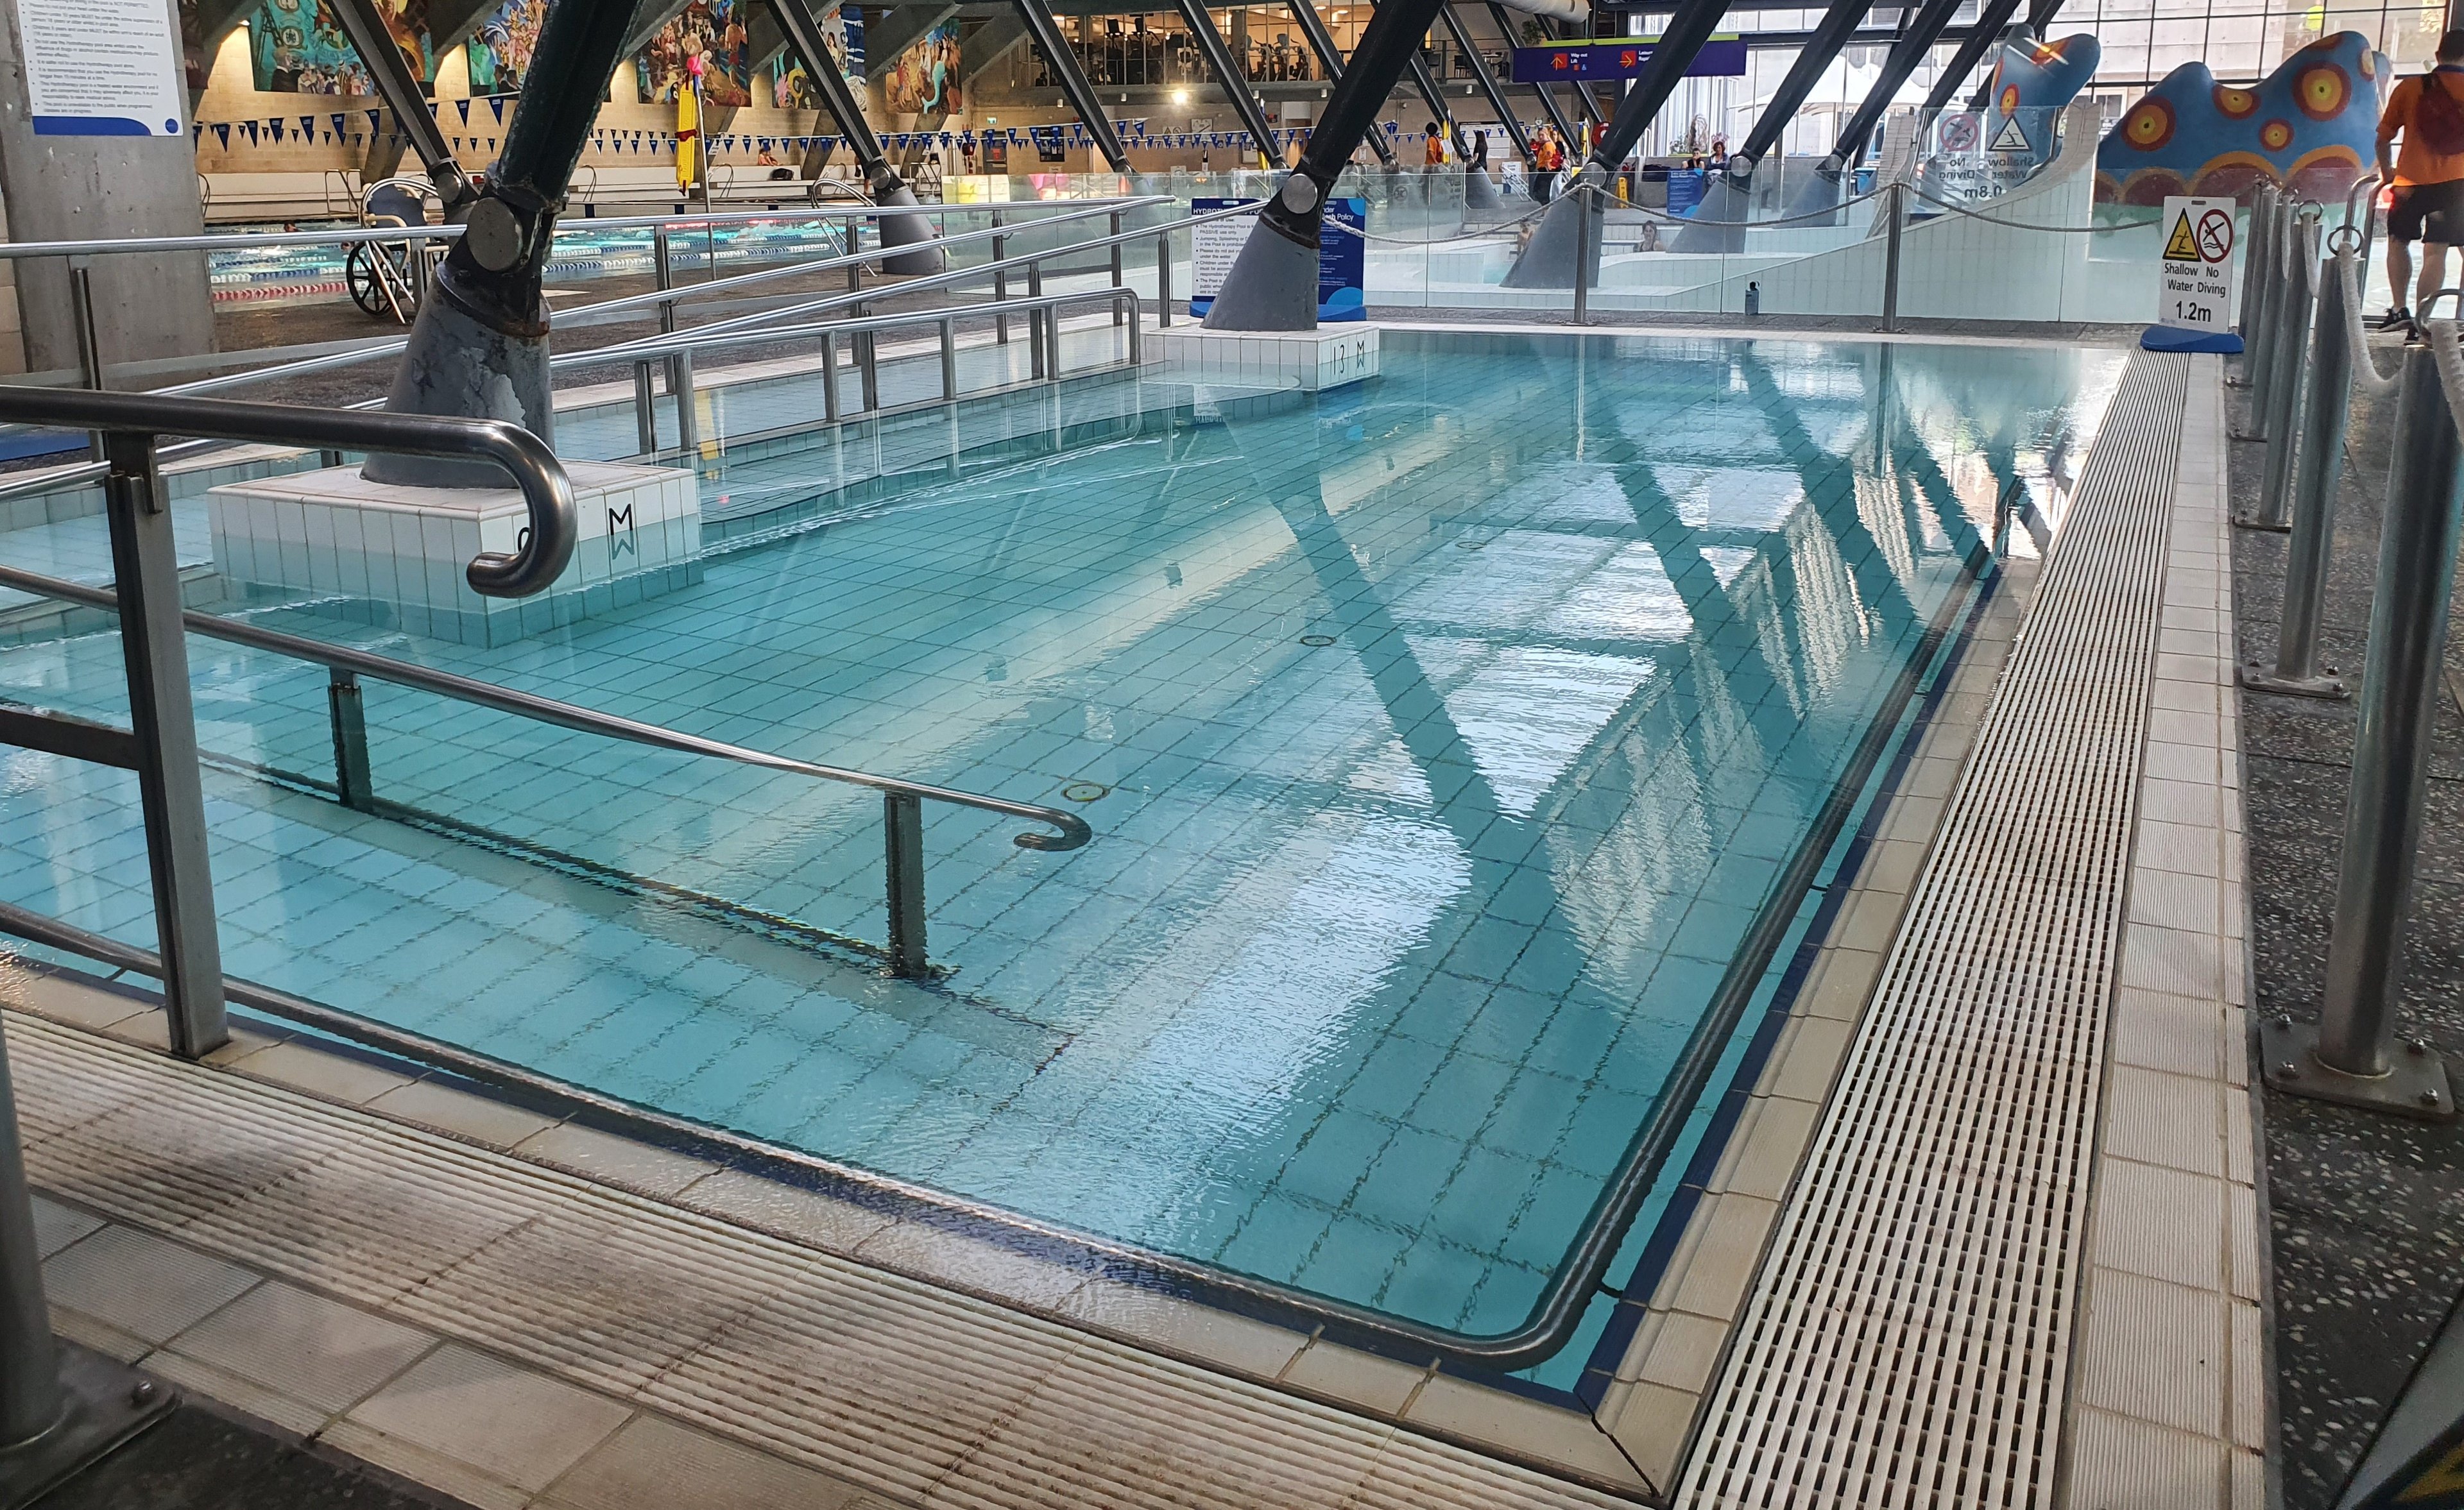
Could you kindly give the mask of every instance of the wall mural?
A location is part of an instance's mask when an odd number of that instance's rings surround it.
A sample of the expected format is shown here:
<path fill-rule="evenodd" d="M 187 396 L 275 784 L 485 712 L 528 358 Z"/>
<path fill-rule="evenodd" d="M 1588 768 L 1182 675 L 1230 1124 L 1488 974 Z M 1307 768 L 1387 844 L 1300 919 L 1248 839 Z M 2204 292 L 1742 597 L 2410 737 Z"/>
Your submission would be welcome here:
<path fill-rule="evenodd" d="M 955 19 L 938 24 L 899 54 L 884 78 L 885 102 L 889 111 L 897 115 L 930 115 L 961 111 L 959 27 Z"/>
<path fill-rule="evenodd" d="M 2340 198 L 2374 159 L 2376 127 L 2385 91 L 2392 85 L 2390 61 L 2360 33 L 2341 31 L 2299 49 L 2262 81 L 2249 88 L 2220 85 L 2203 62 L 2183 64 L 2128 110 L 2099 148 L 2095 195 L 2100 202 L 2157 206 L 2167 194 L 2246 198 L 2263 182 L 2275 182 L 2315 199 Z"/>
<path fill-rule="evenodd" d="M 831 5 L 823 10 L 817 19 L 826 48 L 851 85 L 861 87 L 865 82 L 865 61 L 862 24 L 858 13 L 848 7 Z M 791 48 L 782 52 L 773 66 L 773 102 L 780 109 L 819 109 L 823 100 Z"/>
<path fill-rule="evenodd" d="M 264 0 L 250 19 L 254 85 L 258 91 L 329 95 L 375 93 L 365 71 L 330 9 L 320 0 Z M 431 78 L 431 55 L 426 18 L 427 0 L 379 0 L 378 9 L 415 78 Z"/>
<path fill-rule="evenodd" d="M 701 100 L 712 107 L 740 107 L 752 104 L 752 74 L 744 0 L 695 0 L 657 33 L 635 59 L 640 102 L 673 102 L 680 89 L 690 89 L 688 59 L 698 53 L 705 57 Z"/>
<path fill-rule="evenodd" d="M 529 67 L 547 9 L 546 0 L 508 0 L 483 20 L 467 44 L 466 55 L 472 95 L 517 94 Z"/>

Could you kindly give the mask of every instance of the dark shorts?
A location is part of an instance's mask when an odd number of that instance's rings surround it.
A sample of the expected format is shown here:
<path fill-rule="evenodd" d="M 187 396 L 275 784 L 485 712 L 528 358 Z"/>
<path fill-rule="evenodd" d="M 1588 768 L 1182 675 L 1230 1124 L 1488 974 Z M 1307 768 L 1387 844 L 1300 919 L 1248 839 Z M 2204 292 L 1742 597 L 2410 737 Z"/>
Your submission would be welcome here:
<path fill-rule="evenodd" d="M 2426 241 L 2437 245 L 2464 245 L 2464 180 L 2396 187 L 2387 225 L 2390 240 L 2401 242 Z"/>

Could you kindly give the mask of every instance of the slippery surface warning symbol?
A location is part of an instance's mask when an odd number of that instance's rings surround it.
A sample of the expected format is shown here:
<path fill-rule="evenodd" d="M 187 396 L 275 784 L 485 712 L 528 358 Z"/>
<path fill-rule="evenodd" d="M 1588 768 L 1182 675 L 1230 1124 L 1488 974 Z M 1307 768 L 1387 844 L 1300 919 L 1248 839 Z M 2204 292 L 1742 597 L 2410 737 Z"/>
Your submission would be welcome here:
<path fill-rule="evenodd" d="M 2161 225 L 2167 227 L 2159 265 L 2159 317 L 2162 324 L 2220 333 L 2231 327 L 2234 282 L 2232 256 L 2236 238 L 2233 200 L 2169 197 L 2164 201 Z"/>

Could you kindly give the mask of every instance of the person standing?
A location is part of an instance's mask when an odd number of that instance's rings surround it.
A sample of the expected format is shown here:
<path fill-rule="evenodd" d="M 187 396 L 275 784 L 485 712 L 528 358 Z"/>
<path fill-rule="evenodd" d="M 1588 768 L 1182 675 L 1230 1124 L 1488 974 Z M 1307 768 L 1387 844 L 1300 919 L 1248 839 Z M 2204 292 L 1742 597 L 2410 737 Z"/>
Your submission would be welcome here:
<path fill-rule="evenodd" d="M 2378 164 L 2383 181 L 2391 185 L 2393 199 L 2387 221 L 2387 270 L 2392 305 L 2378 324 L 2380 330 L 2406 329 L 2414 340 L 2423 339 L 2416 311 L 2424 309 L 2443 284 L 2448 251 L 2464 239 L 2464 29 L 2447 31 L 2440 39 L 2431 72 L 2399 81 L 2387 103 L 2378 130 Z M 2413 282 L 2410 242 L 2423 242 L 2423 258 L 2417 284 Z M 2409 284 L 2415 289 L 2412 305 L 2402 303 Z M 2400 133 L 2403 139 L 2400 152 L 2392 145 Z"/>

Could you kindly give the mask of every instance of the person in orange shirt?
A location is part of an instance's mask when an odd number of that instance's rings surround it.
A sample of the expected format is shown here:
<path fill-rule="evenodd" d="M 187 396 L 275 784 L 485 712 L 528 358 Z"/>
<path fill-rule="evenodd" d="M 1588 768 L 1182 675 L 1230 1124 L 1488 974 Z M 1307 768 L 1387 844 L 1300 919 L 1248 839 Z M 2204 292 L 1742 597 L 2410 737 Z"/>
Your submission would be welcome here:
<path fill-rule="evenodd" d="M 2464 30 L 2450 30 L 2441 36 L 2432 72 L 2399 81 L 2389 99 L 2378 130 L 2378 164 L 2383 180 L 2394 186 L 2387 225 L 2387 267 L 2391 296 L 2401 301 L 2409 285 L 2415 287 L 2414 305 L 2393 304 L 2378 325 L 2383 330 L 2402 328 L 2422 339 L 2414 310 L 2425 308 L 2442 286 L 2449 248 L 2464 242 Z M 2424 255 L 2417 285 L 2413 284 L 2410 242 L 2422 240 Z M 2400 152 L 2392 145 L 2399 133 L 2403 139 Z"/>

